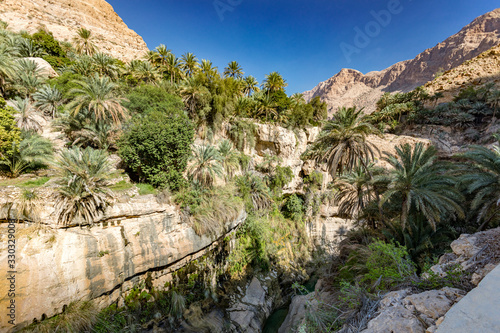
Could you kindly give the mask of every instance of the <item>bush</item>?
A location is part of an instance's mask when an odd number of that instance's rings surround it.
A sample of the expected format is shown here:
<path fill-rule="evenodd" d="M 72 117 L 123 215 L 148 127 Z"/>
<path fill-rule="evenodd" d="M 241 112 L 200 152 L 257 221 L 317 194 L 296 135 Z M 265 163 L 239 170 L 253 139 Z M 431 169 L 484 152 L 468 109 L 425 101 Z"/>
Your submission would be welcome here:
<path fill-rule="evenodd" d="M 144 114 L 155 110 L 157 111 L 168 112 L 171 110 L 183 109 L 184 105 L 181 98 L 170 94 L 163 88 L 156 86 L 143 84 L 133 89 L 127 96 L 128 101 L 123 103 L 126 108 L 133 114 L 135 113 Z"/>
<path fill-rule="evenodd" d="M 0 156 L 9 156 L 14 153 L 13 148 L 20 142 L 21 138 L 21 133 L 20 129 L 16 127 L 16 124 L 14 116 L 14 110 L 10 107 L 6 106 L 4 99 L 0 97 Z"/>
<path fill-rule="evenodd" d="M 304 203 L 302 199 L 295 194 L 292 194 L 287 200 L 283 208 L 283 215 L 287 218 L 289 218 L 295 221 L 301 221 L 304 215 Z"/>
<path fill-rule="evenodd" d="M 178 190 L 185 182 L 182 175 L 186 168 L 188 159 L 191 153 L 191 146 L 193 142 L 194 130 L 191 122 L 182 110 L 171 109 L 169 113 L 153 111 L 142 117 L 135 117 L 128 128 L 126 128 L 118 144 L 119 148 L 118 152 L 122 159 L 131 178 L 139 182 L 145 182 L 157 187 L 167 187 L 174 191 Z"/>
<path fill-rule="evenodd" d="M 61 47 L 60 43 L 53 37 L 52 33 L 43 30 L 39 30 L 39 31 L 33 34 L 30 38 L 35 46 L 38 46 L 44 50 L 47 55 L 57 57 L 66 57 L 66 53 Z"/>

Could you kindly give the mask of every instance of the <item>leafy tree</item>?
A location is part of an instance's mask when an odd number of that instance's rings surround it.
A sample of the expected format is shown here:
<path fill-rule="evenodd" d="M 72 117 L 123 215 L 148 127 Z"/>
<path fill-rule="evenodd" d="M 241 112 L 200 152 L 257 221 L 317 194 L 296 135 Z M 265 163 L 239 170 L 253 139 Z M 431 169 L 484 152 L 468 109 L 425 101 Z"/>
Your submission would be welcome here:
<path fill-rule="evenodd" d="M 374 158 L 374 153 L 379 150 L 372 144 L 366 141 L 366 137 L 370 134 L 378 132 L 373 126 L 364 120 L 362 113 L 362 109 L 358 110 L 354 107 L 348 108 L 343 107 L 339 109 L 332 119 L 325 124 L 319 136 L 310 149 L 304 156 L 313 158 L 319 162 L 326 161 L 328 170 L 333 177 L 344 172 L 353 170 L 360 164 L 366 168 L 370 160 Z"/>
<path fill-rule="evenodd" d="M 85 223 L 92 225 L 99 215 L 104 212 L 107 207 L 112 204 L 114 198 L 113 193 L 105 186 L 108 184 L 107 180 L 111 170 L 107 155 L 104 151 L 87 148 L 83 150 L 79 148 L 64 149 L 56 160 L 54 164 L 59 176 L 58 182 L 59 186 L 56 201 L 56 212 L 58 223 L 65 225 L 71 224 L 75 218 L 82 218 Z"/>
<path fill-rule="evenodd" d="M 305 212 L 303 199 L 296 195 L 297 194 L 292 194 L 286 201 L 283 207 L 284 216 L 291 219 L 295 221 L 300 221 L 303 217 Z"/>
<path fill-rule="evenodd" d="M 184 183 L 182 174 L 186 168 L 188 159 L 191 152 L 190 148 L 193 141 L 194 131 L 192 123 L 182 110 L 172 109 L 168 112 L 152 111 L 141 117 L 135 117 L 124 131 L 119 143 L 119 154 L 123 160 L 131 177 L 137 181 L 149 183 L 157 187 L 168 187 L 176 192 Z"/>
<path fill-rule="evenodd" d="M 16 125 L 15 117 L 14 115 L 15 111 L 11 107 L 7 106 L 5 101 L 0 96 L 0 157 L 6 157 L 10 156 L 13 152 L 12 147 L 17 145 L 20 141 L 21 131 Z"/>
<path fill-rule="evenodd" d="M 205 187 L 212 187 L 216 177 L 221 177 L 223 174 L 223 167 L 221 161 L 221 157 L 215 147 L 210 145 L 203 145 L 201 146 L 194 146 L 192 150 L 192 155 L 190 159 L 190 165 L 188 169 L 188 174 L 191 180 L 200 184 Z"/>
<path fill-rule="evenodd" d="M 82 27 L 77 30 L 77 36 L 73 37 L 73 42 L 75 46 L 76 51 L 80 54 L 84 54 L 90 56 L 97 52 L 97 47 L 94 42 L 94 37 L 91 31 L 86 29 Z"/>
<path fill-rule="evenodd" d="M 46 54 L 50 56 L 61 57 L 65 57 L 66 53 L 63 49 L 58 41 L 54 38 L 52 33 L 44 30 L 39 30 L 39 31 L 30 36 L 30 38 L 33 44 L 41 48 Z"/>
<path fill-rule="evenodd" d="M 182 109 L 184 105 L 179 97 L 169 94 L 166 90 L 159 86 L 146 84 L 142 84 L 130 91 L 127 95 L 127 99 L 122 104 L 133 114 L 145 114 L 152 111 L 161 111 L 168 112 L 172 109 Z"/>
<path fill-rule="evenodd" d="M 128 111 L 121 104 L 124 100 L 124 98 L 120 97 L 117 91 L 117 85 L 111 81 L 108 77 L 99 77 L 97 74 L 91 77 L 85 78 L 81 81 L 74 82 L 79 86 L 71 90 L 70 93 L 74 96 L 74 100 L 67 106 L 75 115 L 83 108 L 88 108 L 95 116 L 96 120 L 107 120 L 110 118 L 116 123 L 120 123 L 120 118 L 126 117 Z"/>
<path fill-rule="evenodd" d="M 395 197 L 401 204 L 401 222 L 404 229 L 410 213 L 415 212 L 422 213 L 435 231 L 436 225 L 445 217 L 464 217 L 464 212 L 461 206 L 462 196 L 456 186 L 456 180 L 448 174 L 449 165 L 436 160 L 436 149 L 432 146 L 425 148 L 422 143 L 417 143 L 413 149 L 408 143 L 396 147 L 396 156 L 386 153 L 383 159 L 393 167 L 389 172 L 389 181 L 388 190 L 382 195 L 381 204 Z"/>

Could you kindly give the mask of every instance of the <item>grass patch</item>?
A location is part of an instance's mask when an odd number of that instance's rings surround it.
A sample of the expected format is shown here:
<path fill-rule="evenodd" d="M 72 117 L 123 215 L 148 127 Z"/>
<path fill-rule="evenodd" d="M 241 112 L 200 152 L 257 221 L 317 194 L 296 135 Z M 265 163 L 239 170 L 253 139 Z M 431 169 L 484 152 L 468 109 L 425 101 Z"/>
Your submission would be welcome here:
<path fill-rule="evenodd" d="M 157 194 L 158 192 L 152 185 L 143 183 L 137 183 L 136 186 L 139 190 L 139 195 Z"/>
<path fill-rule="evenodd" d="M 50 177 L 42 177 L 35 179 L 26 181 L 20 184 L 19 185 L 19 186 L 24 187 L 29 187 L 29 188 L 42 186 L 43 185 L 47 183 L 50 179 Z"/>
<path fill-rule="evenodd" d="M 121 180 L 121 181 L 115 184 L 108 187 L 110 189 L 114 191 L 124 191 L 129 189 L 133 187 L 133 184 L 130 183 L 125 181 L 126 180 Z"/>

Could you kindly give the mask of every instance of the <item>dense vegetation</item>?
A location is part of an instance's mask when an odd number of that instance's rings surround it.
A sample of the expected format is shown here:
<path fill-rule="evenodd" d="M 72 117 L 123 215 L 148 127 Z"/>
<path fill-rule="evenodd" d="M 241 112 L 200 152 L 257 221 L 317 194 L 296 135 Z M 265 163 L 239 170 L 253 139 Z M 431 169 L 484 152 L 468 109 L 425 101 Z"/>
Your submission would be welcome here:
<path fill-rule="evenodd" d="M 306 102 L 300 94 L 286 95 L 286 80 L 277 72 L 268 73 L 261 85 L 250 75 L 246 76 L 237 62 L 231 61 L 222 73 L 208 60 L 199 61 L 191 52 L 177 58 L 164 44 L 127 64 L 102 53 L 96 48 L 91 31 L 81 28 L 72 43 L 59 43 L 48 31 L 12 33 L 5 28 L 0 31 L 0 172 L 14 179 L 23 173 L 51 168 L 57 172 L 57 220 L 64 225 L 76 223 L 91 225 L 100 213 L 113 204 L 114 194 L 108 182 L 112 168 L 108 160 L 109 154 L 118 154 L 131 180 L 149 192 L 170 196 L 197 233 L 214 238 L 245 209 L 248 214 L 246 222 L 238 229 L 232 251 L 225 253 L 227 266 L 208 258 L 181 272 L 165 292 L 139 285 L 127 298 L 124 309 L 110 308 L 99 314 L 88 311 L 88 303 L 74 304 L 69 308 L 89 312 L 82 329 L 100 332 L 125 330 L 135 320 L 147 321 L 157 312 L 170 318 L 174 328 L 186 307 L 219 300 L 218 289 L 206 286 L 214 273 L 221 283 L 254 270 L 276 269 L 284 276 L 307 276 L 306 267 L 312 260 L 313 250 L 307 237 L 306 224 L 316 218 L 321 204 L 330 201 L 339 207 L 339 216 L 356 221 L 358 227 L 346 236 L 350 253 L 341 252 L 334 262 L 329 281 L 337 294 L 335 307 L 326 305 L 302 327 L 304 332 L 330 332 L 349 322 L 352 312 L 338 309 L 358 309 L 379 293 L 409 283 L 418 288 L 430 288 L 419 277 L 459 234 L 498 226 L 500 221 L 498 202 L 500 195 L 500 143 L 492 149 L 474 145 L 466 152 L 445 161 L 440 159 L 434 147 L 420 144 L 398 146 L 394 155 L 380 152 L 366 137 L 386 131 L 398 132 L 415 125 L 445 125 L 460 128 L 473 125 L 477 128 L 493 123 L 500 103 L 499 93 L 491 86 L 464 89 L 453 102 L 436 105 L 442 95 L 429 96 L 421 87 L 409 93 L 385 94 L 377 104 L 377 111 L 367 116 L 355 107 L 341 107 L 329 121 L 326 106 L 318 97 Z M 322 126 L 322 132 L 303 157 L 327 168 L 328 176 L 316 171 L 301 180 L 301 192 L 283 191 L 295 176 L 291 168 L 283 166 L 276 156 L 264 156 L 258 165 L 246 154 L 254 143 L 257 122 L 271 123 L 294 130 L 312 126 Z M 47 122 L 61 132 L 66 146 L 55 155 L 52 143 L 40 135 L 47 127 Z M 26 57 L 44 57 L 60 75 L 49 80 L 37 63 Z M 460 285 L 461 279 L 436 280 L 433 285 Z M 491 142 L 491 137 L 481 138 L 479 130 L 470 133 L 472 141 Z M 22 203 L 35 203 L 36 193 L 29 192 Z M 374 165 L 380 158 L 390 167 L 384 169 Z M 52 329 L 56 319 L 47 323 L 47 332 Z M 324 187 L 324 176 L 332 180 Z"/>

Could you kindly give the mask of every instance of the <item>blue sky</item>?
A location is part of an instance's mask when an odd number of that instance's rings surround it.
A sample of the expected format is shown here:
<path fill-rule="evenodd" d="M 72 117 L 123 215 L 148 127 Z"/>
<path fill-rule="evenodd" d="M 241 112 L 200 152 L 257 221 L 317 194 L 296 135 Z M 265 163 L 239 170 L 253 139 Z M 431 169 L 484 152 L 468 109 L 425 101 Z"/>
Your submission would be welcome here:
<path fill-rule="evenodd" d="M 422 51 L 435 45 L 455 33 L 478 16 L 499 7 L 498 0 L 350 0 L 314 0 L 310 1 L 286 0 L 107 0 L 130 28 L 142 36 L 151 50 L 163 43 L 179 57 L 185 52 L 193 52 L 198 58 L 211 60 L 222 71 L 229 61 L 236 60 L 242 67 L 246 75 L 253 75 L 261 82 L 266 74 L 276 70 L 281 73 L 289 85 L 286 90 L 288 94 L 306 91 L 335 74 L 343 67 L 358 69 L 364 73 L 374 70 L 381 70 L 399 61 L 413 58 Z"/>

